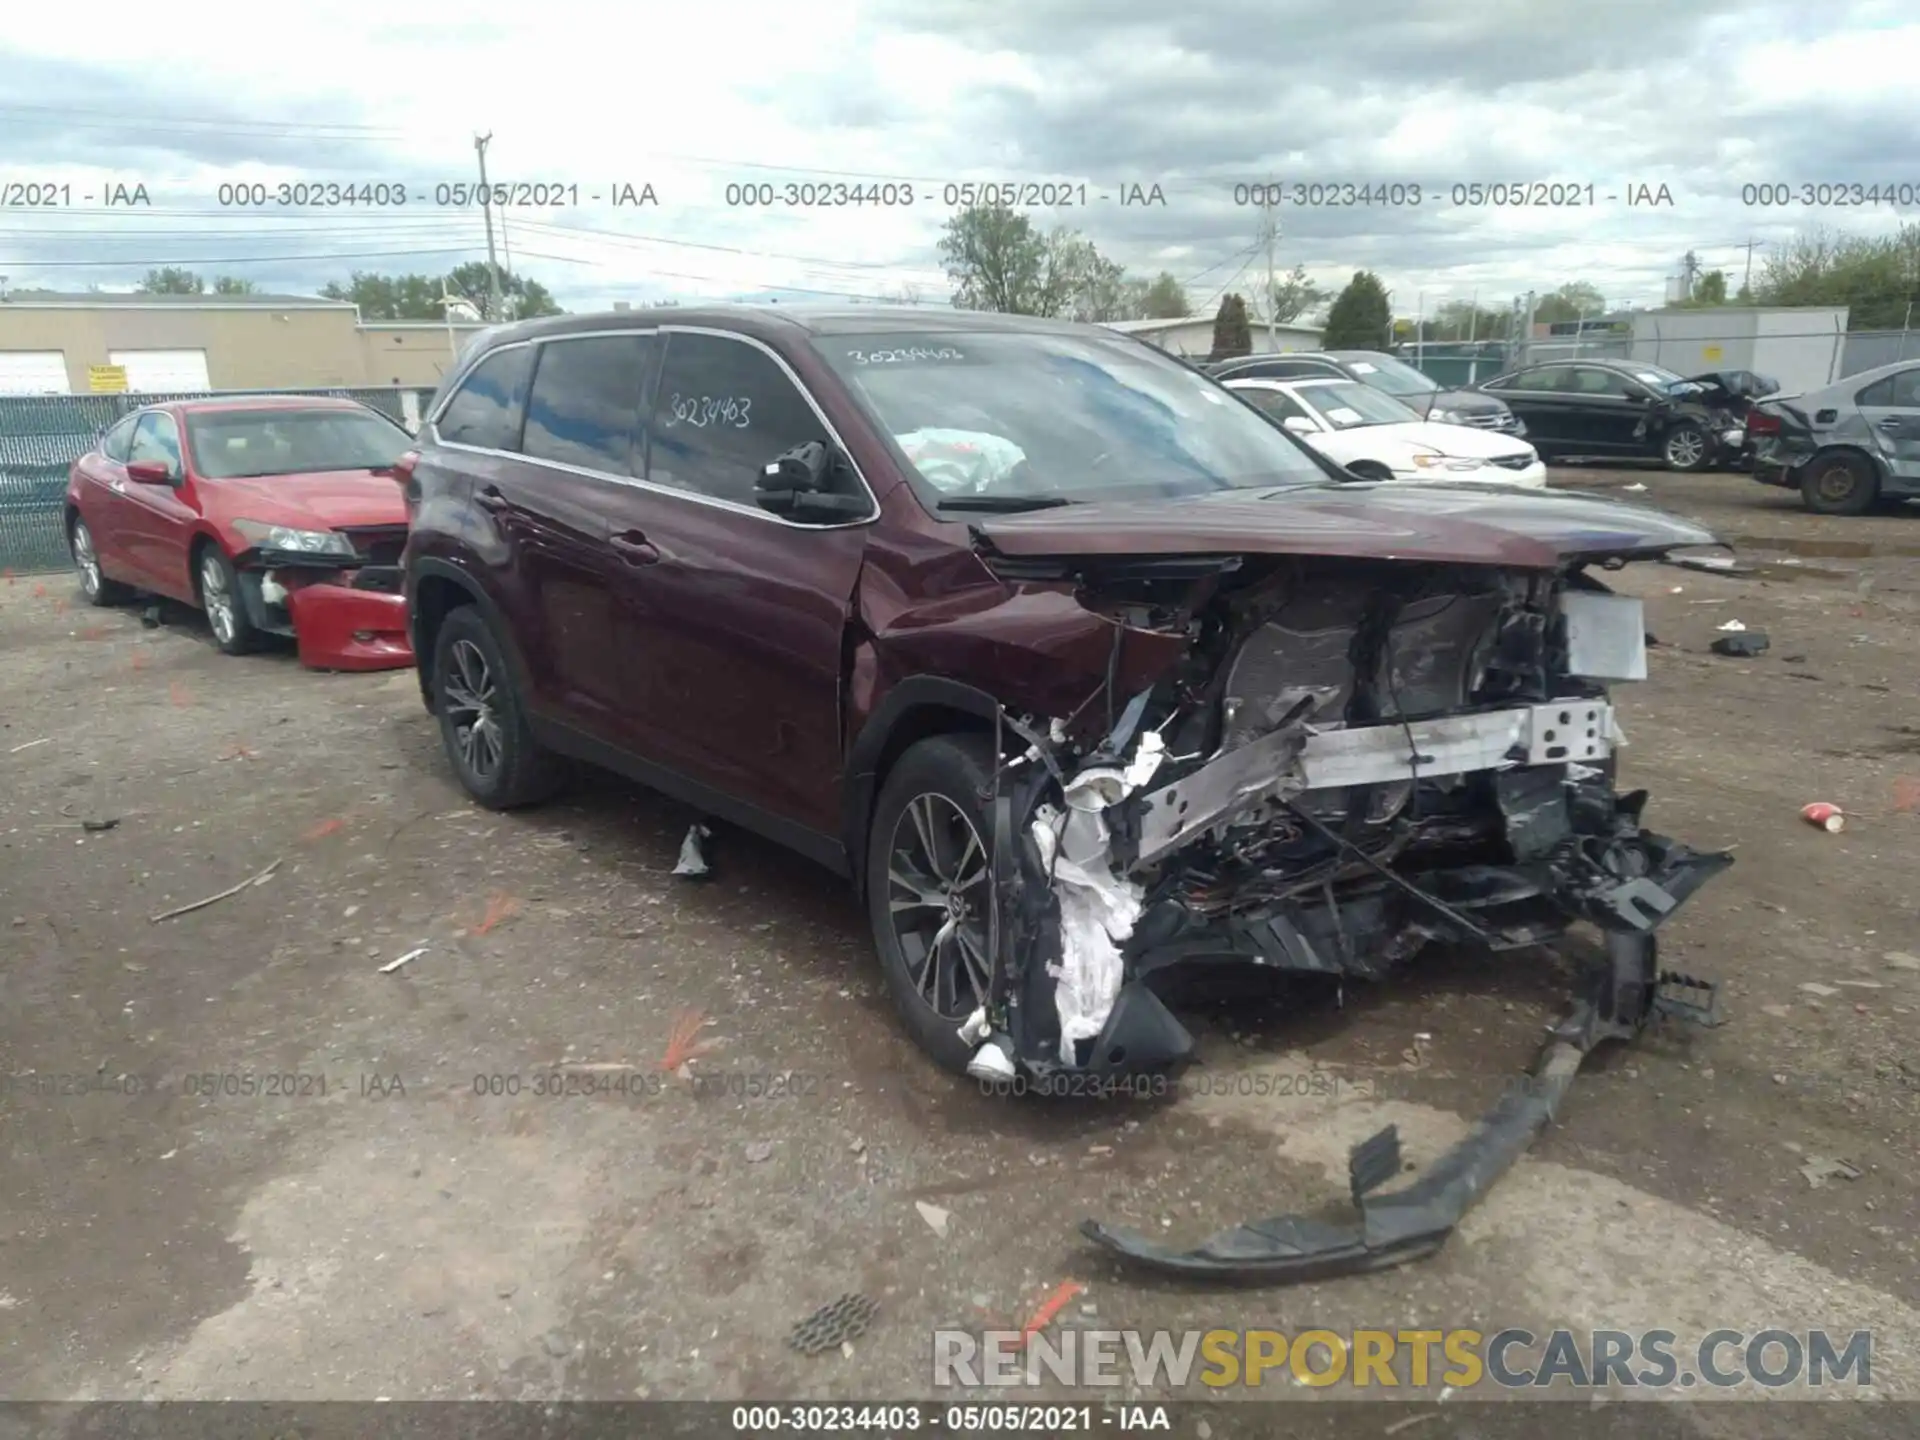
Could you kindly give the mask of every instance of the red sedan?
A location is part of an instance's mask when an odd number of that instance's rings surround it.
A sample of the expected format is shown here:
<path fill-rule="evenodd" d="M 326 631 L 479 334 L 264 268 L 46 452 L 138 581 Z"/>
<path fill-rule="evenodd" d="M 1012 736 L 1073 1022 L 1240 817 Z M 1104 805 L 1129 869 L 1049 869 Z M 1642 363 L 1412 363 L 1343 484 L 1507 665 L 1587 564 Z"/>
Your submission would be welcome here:
<path fill-rule="evenodd" d="M 271 397 L 160 403 L 123 418 L 72 466 L 66 501 L 67 534 L 86 598 L 99 607 L 118 603 L 142 590 L 204 609 L 215 641 L 226 654 L 246 653 L 267 633 L 295 637 L 302 663 L 327 670 L 374 670 L 412 665 L 398 563 L 407 535 L 407 509 L 391 468 L 413 443 L 407 431 L 374 410 L 343 399 Z"/>

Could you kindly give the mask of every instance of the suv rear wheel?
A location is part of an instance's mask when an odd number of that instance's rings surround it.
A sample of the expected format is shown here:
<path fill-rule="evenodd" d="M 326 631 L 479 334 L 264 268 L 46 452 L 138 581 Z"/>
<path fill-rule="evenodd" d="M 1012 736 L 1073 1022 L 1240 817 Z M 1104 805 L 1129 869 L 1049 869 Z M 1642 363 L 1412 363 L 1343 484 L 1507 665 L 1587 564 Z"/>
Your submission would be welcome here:
<path fill-rule="evenodd" d="M 889 993 L 911 1037 L 937 1064 L 962 1073 L 972 1052 L 957 1029 L 985 1000 L 991 973 L 988 933 L 991 881 L 990 822 L 984 797 L 993 779 L 993 746 L 984 735 L 946 735 L 919 741 L 903 754 L 888 775 L 875 808 L 866 855 L 866 888 L 870 920 Z"/>
<path fill-rule="evenodd" d="M 561 760 L 536 742 L 500 646 L 482 616 L 470 605 L 449 613 L 439 632 L 434 646 L 433 695 L 445 750 L 462 787 L 480 804 L 496 810 L 530 805 L 551 796 L 565 780 Z"/>

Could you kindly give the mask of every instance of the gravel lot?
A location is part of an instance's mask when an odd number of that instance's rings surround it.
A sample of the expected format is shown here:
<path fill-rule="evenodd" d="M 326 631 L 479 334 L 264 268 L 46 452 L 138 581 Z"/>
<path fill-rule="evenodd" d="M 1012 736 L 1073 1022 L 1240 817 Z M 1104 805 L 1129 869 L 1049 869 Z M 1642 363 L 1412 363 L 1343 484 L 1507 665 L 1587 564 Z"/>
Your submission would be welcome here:
<path fill-rule="evenodd" d="M 1429 955 L 1395 982 L 1364 991 L 1265 990 L 1191 1002 L 1203 1061 L 1170 1101 L 1049 1104 L 992 1097 L 931 1071 L 895 1029 L 854 903 L 833 878 L 755 838 L 723 832 L 707 884 L 670 876 L 688 811 L 604 776 L 540 810 L 496 817 L 463 801 L 410 674 L 316 676 L 283 653 L 225 659 L 194 615 L 145 630 L 137 610 L 88 611 L 67 574 L 0 582 L 0 1073 L 107 1093 L 42 1094 L 16 1077 L 0 1108 L 0 1392 L 15 1398 L 782 1398 L 931 1395 L 930 1329 L 1020 1324 L 1063 1279 L 1087 1286 L 1055 1323 L 1107 1327 L 1795 1328 L 1874 1328 L 1874 1391 L 1920 1398 L 1920 1047 L 1920 915 L 1920 513 L 1824 521 L 1743 476 L 1560 470 L 1554 483 L 1645 493 L 1718 529 L 1758 571 L 1745 579 L 1642 565 L 1621 579 L 1649 602 L 1653 679 L 1623 689 L 1626 782 L 1651 789 L 1650 824 L 1702 848 L 1734 846 L 1739 860 L 1666 931 L 1667 962 L 1722 981 L 1731 1022 L 1715 1032 L 1664 1031 L 1590 1066 L 1556 1125 L 1432 1262 L 1362 1278 L 1267 1292 L 1186 1289 L 1123 1275 L 1075 1235 L 1084 1215 L 1197 1239 L 1228 1222 L 1323 1205 L 1344 1195 L 1346 1146 L 1392 1120 L 1417 1161 L 1435 1155 L 1527 1060 L 1567 985 L 1562 961 Z M 852 1353 L 803 1358 L 783 1343 L 795 1320 L 855 1289 L 883 1307 Z M 1759 1434 L 1753 1406 L 1694 1404 L 1686 1434 Z M 1709 655 L 1718 624 L 1735 617 L 1773 639 L 1758 660 Z M 233 886 L 279 862 L 265 882 L 171 921 L 149 917 Z M 1799 820 L 1809 800 L 1839 803 L 1852 821 L 1832 836 Z M 1846 1160 L 1860 1175 L 1810 1184 L 1809 1158 Z M 537 1094 L 567 1065 L 584 1092 Z M 940 1236 L 914 1202 L 949 1212 Z"/>

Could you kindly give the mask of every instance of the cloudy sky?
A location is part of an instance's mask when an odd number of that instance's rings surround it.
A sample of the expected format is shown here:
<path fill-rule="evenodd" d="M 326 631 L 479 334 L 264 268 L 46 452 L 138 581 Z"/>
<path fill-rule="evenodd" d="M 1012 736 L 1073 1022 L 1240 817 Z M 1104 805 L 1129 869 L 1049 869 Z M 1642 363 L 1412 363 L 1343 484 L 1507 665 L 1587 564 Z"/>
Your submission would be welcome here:
<path fill-rule="evenodd" d="M 559 188 L 563 204 L 506 211 L 504 239 L 514 268 L 544 282 L 569 310 L 663 298 L 844 295 L 941 301 L 950 289 L 935 249 L 954 184 L 1060 185 L 1087 204 L 1031 211 L 1037 223 L 1072 225 L 1137 273 L 1174 272 L 1203 310 L 1228 286 L 1251 290 L 1265 267 L 1258 211 L 1235 185 L 1397 186 L 1384 206 L 1281 205 L 1277 260 L 1337 285 L 1360 267 L 1382 273 L 1402 314 L 1477 295 L 1484 306 L 1584 278 L 1613 303 L 1656 303 L 1687 249 L 1739 280 L 1749 239 L 1776 244 L 1811 225 L 1887 230 L 1920 211 L 1743 204 L 1743 187 L 1857 182 L 1920 192 L 1920 11 L 1907 0 L 1617 0 L 1581 7 L 1541 0 L 1018 0 L 706 0 L 699 4 L 466 1 L 443 23 L 416 7 L 246 5 L 176 0 L 160 12 L 15 4 L 0 39 L 0 272 L 9 288 L 128 288 L 155 263 L 250 278 L 262 290 L 308 292 L 355 269 L 438 272 L 486 254 L 479 210 L 434 203 L 477 175 L 473 135 L 490 132 L 489 178 Z M 394 185 L 404 205 L 233 208 L 222 185 Z M 1454 185 L 1551 182 L 1593 203 L 1540 208 L 1454 204 Z M 789 204 L 834 186 L 893 187 L 878 205 Z M 151 209 L 107 207 L 109 187 L 145 185 Z M 66 186 L 55 206 L 23 207 L 29 186 Z M 1665 187 L 1672 204 L 1634 207 L 1629 195 Z M 657 204 L 615 206 L 621 185 Z"/>

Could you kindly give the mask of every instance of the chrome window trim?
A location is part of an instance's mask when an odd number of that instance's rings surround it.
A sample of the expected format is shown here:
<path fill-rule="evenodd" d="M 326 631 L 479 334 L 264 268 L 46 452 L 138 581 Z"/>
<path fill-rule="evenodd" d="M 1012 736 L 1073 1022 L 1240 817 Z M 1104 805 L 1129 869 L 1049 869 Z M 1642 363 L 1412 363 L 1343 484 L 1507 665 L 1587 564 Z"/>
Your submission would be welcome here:
<path fill-rule="evenodd" d="M 430 431 L 432 444 L 450 450 L 506 459 L 667 496 L 809 532 L 849 529 L 873 524 L 880 518 L 881 508 L 875 492 L 839 432 L 806 385 L 778 352 L 758 338 L 710 326 L 664 324 L 650 327 L 629 327 L 577 332 L 513 342 L 489 348 L 470 365 L 429 420 L 423 423 L 423 431 Z M 594 338 L 670 335 L 676 333 L 709 335 L 752 346 L 771 358 L 806 402 L 851 467 L 872 509 L 867 516 L 829 524 L 804 524 L 752 506 L 632 476 L 512 452 L 443 440 L 438 433 L 438 420 L 471 373 L 485 358 L 510 349 Z M 538 375 L 537 356 L 533 374 Z"/>

